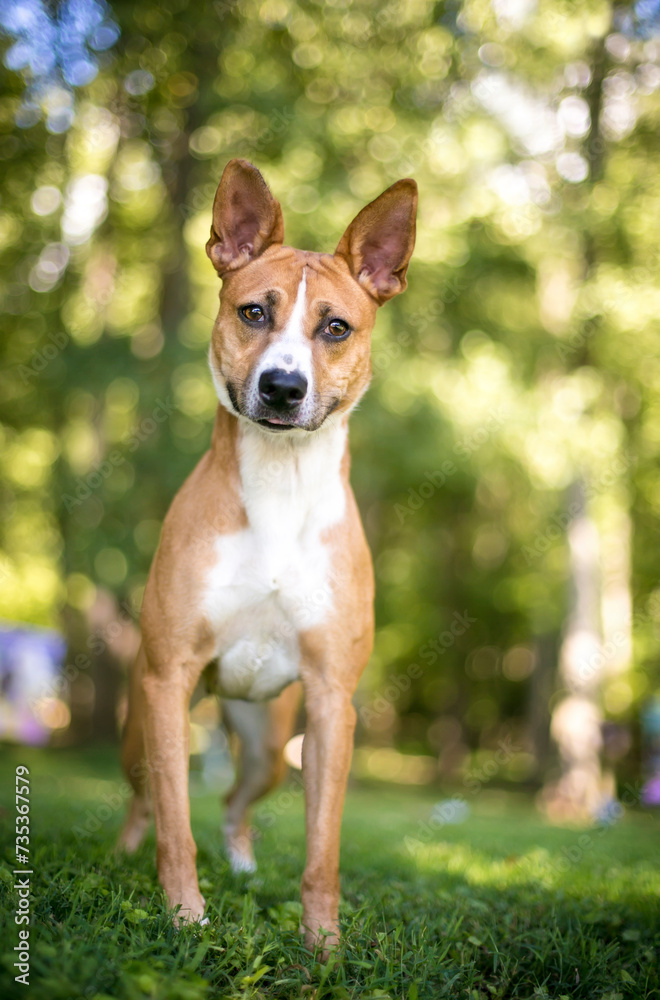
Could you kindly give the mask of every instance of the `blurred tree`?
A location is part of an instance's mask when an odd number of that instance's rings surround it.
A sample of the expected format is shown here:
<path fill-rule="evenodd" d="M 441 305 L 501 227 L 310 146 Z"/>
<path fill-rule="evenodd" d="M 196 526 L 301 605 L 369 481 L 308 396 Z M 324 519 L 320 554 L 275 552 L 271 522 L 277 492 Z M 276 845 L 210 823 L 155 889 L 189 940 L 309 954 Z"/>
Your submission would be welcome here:
<path fill-rule="evenodd" d="M 421 188 L 419 237 L 407 294 L 384 309 L 374 334 L 372 389 L 352 422 L 354 482 L 375 558 L 378 585 L 376 649 L 361 694 L 366 739 L 439 754 L 444 769 L 471 768 L 507 734 L 522 747 L 500 775 L 515 779 L 538 778 L 552 707 L 563 698 L 554 651 L 570 610 L 569 487 L 583 479 L 587 512 L 600 536 L 603 580 L 598 627 L 604 649 L 613 642 L 593 704 L 611 721 L 626 724 L 657 679 L 660 619 L 655 561 L 658 506 L 657 234 L 653 222 L 660 186 L 653 160 L 658 141 L 660 53 L 654 4 L 534 2 L 393 0 L 376 8 L 364 0 L 223 0 L 209 5 L 115 2 L 102 16 L 121 32 L 93 57 L 99 73 L 87 82 L 59 80 L 70 113 L 53 121 L 45 99 L 26 121 L 22 111 L 33 73 L 6 53 L 0 109 L 2 291 L 8 307 L 0 398 L 4 506 L 0 594 L 7 617 L 52 623 L 63 600 L 82 611 L 93 606 L 96 585 L 111 588 L 128 608 L 137 609 L 162 518 L 176 488 L 208 444 L 215 399 L 204 361 L 219 289 L 204 253 L 214 190 L 226 159 L 239 154 L 258 164 L 283 204 L 290 243 L 329 250 L 360 206 L 401 175 L 414 174 Z M 618 558 L 633 521 L 634 659 L 612 636 L 630 629 L 628 558 Z"/>

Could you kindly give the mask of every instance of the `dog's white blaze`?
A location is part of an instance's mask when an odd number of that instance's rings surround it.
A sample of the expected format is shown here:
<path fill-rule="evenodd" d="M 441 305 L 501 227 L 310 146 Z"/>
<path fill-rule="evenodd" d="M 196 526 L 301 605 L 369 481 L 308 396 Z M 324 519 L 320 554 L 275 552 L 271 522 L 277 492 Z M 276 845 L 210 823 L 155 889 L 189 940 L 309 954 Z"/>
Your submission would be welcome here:
<path fill-rule="evenodd" d="M 242 424 L 238 442 L 239 466 L 248 527 L 232 535 L 220 535 L 216 541 L 217 560 L 209 574 L 203 608 L 217 638 L 220 691 L 227 697 L 256 701 L 271 698 L 299 676 L 298 631 L 322 624 L 332 606 L 331 556 L 321 537 L 325 530 L 344 519 L 346 499 L 340 468 L 348 431 L 344 422 L 330 420 L 321 429 L 302 438 L 278 438 L 254 425 Z"/>
<path fill-rule="evenodd" d="M 313 401 L 314 383 L 311 344 L 304 331 L 304 320 L 306 304 L 306 268 L 303 268 L 302 277 L 298 287 L 295 303 L 287 323 L 282 332 L 263 354 L 253 376 L 252 391 L 256 393 L 261 374 L 271 369 L 282 369 L 288 372 L 300 372 L 307 380 L 308 386 L 306 396 L 300 407 L 300 416 L 303 421 L 310 415 L 313 409 Z"/>

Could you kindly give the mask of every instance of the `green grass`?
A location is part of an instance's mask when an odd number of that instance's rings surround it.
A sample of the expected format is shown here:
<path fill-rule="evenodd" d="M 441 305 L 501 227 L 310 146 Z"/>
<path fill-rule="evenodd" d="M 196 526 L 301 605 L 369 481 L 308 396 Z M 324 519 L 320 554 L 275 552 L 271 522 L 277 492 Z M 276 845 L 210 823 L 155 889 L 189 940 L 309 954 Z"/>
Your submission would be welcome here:
<path fill-rule="evenodd" d="M 260 867 L 256 876 L 231 876 L 220 846 L 218 801 L 193 782 L 193 828 L 199 848 L 198 867 L 212 922 L 208 928 L 176 931 L 163 907 L 156 880 L 153 835 L 133 860 L 119 863 L 110 853 L 123 810 L 111 808 L 121 782 L 113 753 L 36 750 L 6 749 L 0 773 L 0 800 L 4 806 L 0 996 L 47 1000 L 120 998 L 124 1000 L 222 998 L 467 998 L 642 998 L 660 996 L 658 968 L 660 937 L 660 824 L 657 816 L 630 814 L 611 829 L 584 831 L 547 827 L 524 798 L 486 789 L 470 800 L 471 814 L 466 822 L 424 832 L 437 791 L 355 786 L 349 791 L 342 839 L 342 947 L 332 962 L 323 967 L 304 949 L 299 934 L 299 884 L 304 856 L 302 796 L 277 793 L 261 807 L 262 833 L 256 847 Z M 31 986 L 14 984 L 15 906 L 11 874 L 14 864 L 13 774 L 18 762 L 31 767 L 32 869 Z M 91 816 L 100 816 L 98 830 L 84 838 L 75 834 Z M 272 825 L 265 821 L 269 804 L 280 814 Z"/>

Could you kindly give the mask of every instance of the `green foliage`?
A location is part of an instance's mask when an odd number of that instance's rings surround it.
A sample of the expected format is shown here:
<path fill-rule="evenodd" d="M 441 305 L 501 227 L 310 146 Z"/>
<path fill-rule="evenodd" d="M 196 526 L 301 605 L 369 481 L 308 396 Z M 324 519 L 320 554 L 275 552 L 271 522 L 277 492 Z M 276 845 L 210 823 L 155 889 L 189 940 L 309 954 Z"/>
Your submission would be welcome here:
<path fill-rule="evenodd" d="M 117 3 L 112 6 L 123 33 L 96 80 L 78 93 L 76 120 L 68 134 L 50 135 L 42 124 L 19 130 L 12 118 L 24 83 L 5 69 L 0 110 L 2 291 L 9 308 L 0 390 L 4 519 L 0 576 L 5 615 L 52 623 L 63 600 L 85 607 L 93 584 L 101 582 L 138 607 L 160 522 L 175 491 L 207 446 L 216 402 L 204 359 L 217 303 L 218 282 L 204 254 L 213 194 L 225 161 L 236 154 L 255 161 L 284 205 L 288 241 L 306 248 L 331 250 L 360 206 L 400 176 L 415 175 L 421 192 L 418 244 L 406 294 L 383 309 L 374 334 L 374 385 L 352 423 L 354 483 L 375 557 L 378 587 L 376 652 L 363 697 L 375 697 L 389 678 L 419 662 L 423 674 L 397 702 L 401 740 L 411 749 L 428 744 L 427 725 L 435 716 L 461 715 L 470 747 L 524 724 L 530 673 L 507 668 L 508 657 L 558 633 L 566 614 L 565 491 L 578 473 L 592 482 L 591 513 L 605 526 L 622 511 L 634 520 L 635 672 L 606 695 L 606 711 L 624 721 L 658 680 L 657 517 L 660 500 L 658 473 L 657 259 L 658 46 L 615 33 L 610 3 L 543 0 L 518 24 L 484 0 L 461 3 L 274 0 L 188 4 Z M 435 663 L 420 659 L 423 649 L 465 611 L 477 621 Z M 562 107 L 566 141 L 553 145 L 549 118 Z M 85 211 L 78 185 L 91 175 Z M 517 118 L 507 112 L 527 100 Z"/>

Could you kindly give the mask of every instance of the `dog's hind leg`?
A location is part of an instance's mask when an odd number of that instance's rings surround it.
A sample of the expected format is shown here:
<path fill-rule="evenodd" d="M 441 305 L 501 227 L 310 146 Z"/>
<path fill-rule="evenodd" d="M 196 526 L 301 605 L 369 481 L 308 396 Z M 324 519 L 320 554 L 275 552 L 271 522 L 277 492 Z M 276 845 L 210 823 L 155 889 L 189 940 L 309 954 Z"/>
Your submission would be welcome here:
<path fill-rule="evenodd" d="M 152 807 L 148 779 L 148 771 L 144 741 L 144 707 L 141 686 L 141 675 L 144 668 L 145 658 L 144 648 L 141 646 L 130 674 L 128 711 L 122 738 L 122 768 L 133 790 L 133 796 L 128 808 L 128 814 L 118 838 L 117 849 L 132 853 L 138 848 L 147 831 L 152 813 Z"/>
<path fill-rule="evenodd" d="M 248 812 L 250 805 L 277 785 L 284 775 L 286 767 L 283 755 L 284 747 L 292 734 L 301 697 L 301 685 L 297 682 L 287 687 L 277 698 L 267 702 L 251 702 L 227 699 L 222 702 L 223 717 L 228 729 L 240 738 L 240 746 L 237 781 L 225 800 L 225 817 L 224 828 L 226 852 L 233 871 L 254 871 L 256 866 L 248 822 Z"/>

